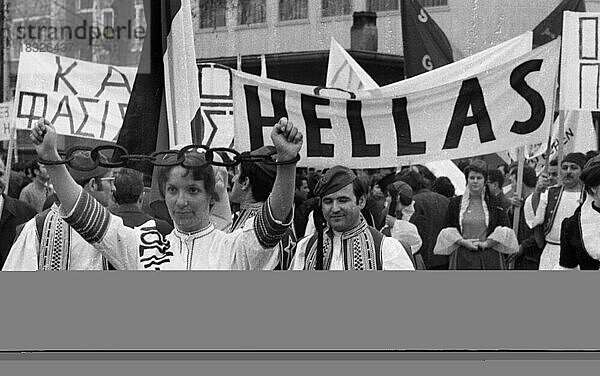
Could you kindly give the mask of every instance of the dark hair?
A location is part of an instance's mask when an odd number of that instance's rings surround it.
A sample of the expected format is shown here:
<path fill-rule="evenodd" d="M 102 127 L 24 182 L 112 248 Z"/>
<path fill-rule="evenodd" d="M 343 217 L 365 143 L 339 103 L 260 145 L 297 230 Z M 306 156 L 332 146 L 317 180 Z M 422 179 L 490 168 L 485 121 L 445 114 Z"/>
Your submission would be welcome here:
<path fill-rule="evenodd" d="M 430 188 L 436 178 L 435 174 L 432 173 L 426 166 L 422 165 L 415 165 L 419 172 L 422 177 L 423 183 L 426 188 Z M 428 184 L 429 181 L 429 186 Z"/>
<path fill-rule="evenodd" d="M 501 189 L 504 184 L 504 175 L 500 170 L 496 169 L 488 171 L 488 180 L 487 178 L 488 183 L 498 183 L 499 189 L 500 187 Z"/>
<path fill-rule="evenodd" d="M 557 159 L 554 159 L 550 160 L 549 166 L 558 166 L 558 161 Z"/>
<path fill-rule="evenodd" d="M 524 167 L 523 174 L 523 184 L 528 187 L 533 188 L 536 186 L 537 180 L 536 172 L 534 168 L 530 166 L 525 165 Z M 516 176 L 518 173 L 518 166 L 513 166 L 510 170 L 510 174 Z"/>
<path fill-rule="evenodd" d="M 360 197 L 365 196 L 368 194 L 369 190 L 369 186 L 368 184 L 363 177 L 357 177 L 353 182 L 353 192 L 356 198 L 356 203 L 358 204 Z"/>
<path fill-rule="evenodd" d="M 416 193 L 425 187 L 425 183 L 421 174 L 417 172 L 412 170 L 408 170 L 403 173 L 402 174 L 399 179 L 400 180 L 406 183 L 410 186 L 414 193 Z"/>
<path fill-rule="evenodd" d="M 433 191 L 446 197 L 451 198 L 455 196 L 455 188 L 450 179 L 446 176 L 442 176 L 437 178 L 434 183 L 432 187 Z"/>
<path fill-rule="evenodd" d="M 275 178 L 270 177 L 257 166 L 255 162 L 242 162 L 240 165 L 240 179 L 243 180 L 248 177 L 252 190 L 252 195 L 255 200 L 261 202 L 266 201 L 273 188 Z"/>
<path fill-rule="evenodd" d="M 215 178 L 214 171 L 211 165 L 206 163 L 204 155 L 196 152 L 190 152 L 186 154 L 185 161 L 185 166 L 179 165 L 163 167 L 159 167 L 158 177 L 159 191 L 162 197 L 165 198 L 165 188 L 170 173 L 175 167 L 180 166 L 187 170 L 184 176 L 187 176 L 191 171 L 193 180 L 202 180 L 204 183 L 204 188 L 211 198 L 219 202 L 219 196 L 215 189 Z"/>
<path fill-rule="evenodd" d="M 127 168 L 122 168 L 115 178 L 115 188 L 114 197 L 117 204 L 127 204 L 136 203 L 144 190 L 143 175 L 141 172 Z"/>
<path fill-rule="evenodd" d="M 600 154 L 600 152 L 595 150 L 590 150 L 585 154 L 588 161 L 594 157 Z"/>
<path fill-rule="evenodd" d="M 466 179 L 468 180 L 468 177 L 471 172 L 479 173 L 483 175 L 485 181 L 486 180 L 487 182 L 488 174 L 487 167 L 485 166 L 485 162 L 483 161 L 475 160 L 467 166 L 464 170 L 464 174 Z"/>
<path fill-rule="evenodd" d="M 40 167 L 39 163 L 35 160 L 32 160 L 29 165 L 29 170 L 31 175 L 33 175 L 33 177 L 36 177 L 37 175 L 38 174 L 33 171 L 38 170 L 39 172 Z"/>
<path fill-rule="evenodd" d="M 509 169 L 509 165 L 507 163 L 503 162 L 499 164 L 498 164 L 496 168 L 496 170 L 500 169 L 501 168 L 503 169 L 502 173 L 506 174 L 510 171 Z M 491 180 L 491 175 L 490 178 Z"/>

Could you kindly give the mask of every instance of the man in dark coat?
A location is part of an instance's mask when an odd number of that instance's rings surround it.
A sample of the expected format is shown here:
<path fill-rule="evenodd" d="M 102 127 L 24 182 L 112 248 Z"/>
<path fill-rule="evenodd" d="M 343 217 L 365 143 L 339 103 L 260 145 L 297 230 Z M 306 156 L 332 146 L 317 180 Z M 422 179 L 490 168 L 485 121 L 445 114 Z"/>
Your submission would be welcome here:
<path fill-rule="evenodd" d="M 3 193 L 6 186 L 4 179 L 4 173 L 5 167 L 3 161 L 0 159 L 0 205 L 1 209 L 0 218 L 0 270 L 2 267 L 7 257 L 16 235 L 16 227 L 26 222 L 36 215 L 36 209 L 25 203 L 8 196 Z"/>
<path fill-rule="evenodd" d="M 413 191 L 414 211 L 409 221 L 416 226 L 423 243 L 419 252 L 428 270 L 447 270 L 449 265 L 449 260 L 448 256 L 438 255 L 433 254 L 438 235 L 445 225 L 446 212 L 449 204 L 449 199 L 442 195 L 431 191 L 427 188 L 421 175 L 417 172 L 413 170 L 409 170 L 401 175 L 400 179 L 411 186 Z"/>

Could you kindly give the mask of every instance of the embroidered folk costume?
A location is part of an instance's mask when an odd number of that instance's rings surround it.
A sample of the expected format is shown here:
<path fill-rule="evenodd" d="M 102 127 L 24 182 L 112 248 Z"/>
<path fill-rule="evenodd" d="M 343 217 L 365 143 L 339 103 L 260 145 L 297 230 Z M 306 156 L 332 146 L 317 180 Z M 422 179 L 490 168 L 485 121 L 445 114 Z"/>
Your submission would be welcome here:
<path fill-rule="evenodd" d="M 481 193 L 481 205 L 474 204 L 471 198 L 471 192 L 467 189 L 463 195 L 451 199 L 448 208 L 446 223 L 448 227 L 444 228 L 438 236 L 434 250 L 434 254 L 450 256 L 449 270 L 465 270 L 469 269 L 480 270 L 494 269 L 498 270 L 507 269 L 503 254 L 510 254 L 518 252 L 518 242 L 513 230 L 509 226 L 508 217 L 502 208 L 490 205 L 485 199 L 485 189 Z M 480 241 L 491 240 L 496 242 L 493 248 L 470 250 L 457 243 L 462 239 L 476 239 Z"/>
<path fill-rule="evenodd" d="M 269 270 L 273 269 L 275 246 L 291 224 L 291 219 L 286 224 L 273 219 L 269 203 L 265 203 L 257 216 L 251 221 L 246 222 L 242 228 L 231 233 L 226 233 L 215 228 L 213 224 L 194 233 L 185 233 L 176 229 L 164 238 L 153 226 L 143 226 L 133 229 L 124 225 L 121 218 L 113 215 L 82 190 L 73 210 L 65 216 L 65 220 L 90 243 L 106 256 L 109 261 L 118 269 L 131 270 Z"/>
<path fill-rule="evenodd" d="M 525 218 L 528 226 L 533 229 L 540 225 L 540 227 L 534 231 L 541 231 L 543 236 L 541 240 L 543 249 L 540 259 L 539 270 L 553 270 L 558 266 L 560 255 L 561 227 L 563 220 L 572 216 L 585 198 L 585 192 L 583 189 L 575 191 L 566 191 L 563 186 L 556 186 L 550 188 L 541 194 L 537 210 L 533 210 L 533 194 L 526 199 L 524 209 Z M 582 169 L 585 162 L 585 158 L 582 159 L 577 153 L 570 153 L 564 158 L 563 162 L 570 162 L 578 164 Z"/>
<path fill-rule="evenodd" d="M 332 270 L 414 270 L 414 266 L 408 254 L 412 251 L 405 249 L 401 243 L 390 237 L 386 237 L 378 231 L 368 225 L 360 213 L 358 224 L 342 232 L 334 231 L 329 223 L 325 229 L 318 230 L 299 241 L 290 269 L 297 270 L 313 270 L 317 269 Z M 357 176 L 348 169 L 341 166 L 335 166 L 325 173 L 315 188 L 315 194 L 322 198 L 332 194 L 353 183 Z"/>
<path fill-rule="evenodd" d="M 582 206 L 578 208 L 573 216 L 564 220 L 562 224 L 560 243 L 560 257 L 559 266 L 566 269 L 595 270 L 600 269 L 600 199 L 598 190 L 600 190 L 600 157 L 596 156 L 587 162 L 581 174 L 581 180 L 585 185 L 588 196 Z"/>
<path fill-rule="evenodd" d="M 277 173 L 277 169 L 275 165 L 266 163 L 259 161 L 245 161 L 238 166 L 238 170 L 233 180 L 233 186 L 230 195 L 230 201 L 240 204 L 240 210 L 234 218 L 232 225 L 229 232 L 242 228 L 247 221 L 253 219 L 260 211 L 265 200 L 272 190 Z M 286 234 L 276 246 L 277 252 L 273 255 L 278 259 L 273 261 L 276 265 L 274 270 L 287 270 L 291 262 L 293 251 L 297 241 L 293 226 L 290 226 Z M 275 160 L 277 155 L 275 147 L 268 145 L 264 146 L 245 154 L 252 156 L 265 155 L 271 155 L 271 159 Z"/>
<path fill-rule="evenodd" d="M 26 223 L 11 249 L 2 271 L 85 270 L 108 270 L 108 264 L 106 258 L 91 245 L 87 242 L 62 219 L 56 203 L 51 208 L 35 217 Z"/>

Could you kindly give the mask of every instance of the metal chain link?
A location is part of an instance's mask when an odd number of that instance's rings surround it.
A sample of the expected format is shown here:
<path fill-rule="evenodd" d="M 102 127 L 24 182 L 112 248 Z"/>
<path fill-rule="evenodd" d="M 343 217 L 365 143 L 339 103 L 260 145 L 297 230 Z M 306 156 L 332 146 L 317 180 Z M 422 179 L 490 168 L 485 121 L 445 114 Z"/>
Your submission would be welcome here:
<path fill-rule="evenodd" d="M 233 167 L 244 162 L 259 162 L 271 165 L 283 165 L 294 164 L 300 160 L 300 154 L 291 160 L 283 161 L 277 161 L 273 159 L 276 151 L 262 155 L 251 155 L 249 151 L 241 153 L 231 148 L 222 147 L 210 148 L 205 145 L 198 145 L 194 144 L 186 146 L 180 150 L 172 150 L 158 151 L 149 155 L 137 154 L 129 154 L 127 149 L 119 145 L 102 145 L 94 148 L 87 146 L 78 146 L 68 149 L 65 154 L 65 158 L 54 161 L 46 160 L 38 157 L 38 163 L 45 165 L 67 165 L 75 170 L 84 171 L 90 171 L 98 167 L 113 168 L 126 167 L 129 162 L 145 162 L 160 167 L 175 166 L 180 165 L 186 168 L 199 166 L 185 165 L 186 154 L 202 149 L 204 156 L 207 165 Z M 232 155 L 231 161 L 217 161 L 213 155 L 218 152 Z M 84 159 L 86 163 L 73 163 L 77 154 L 87 154 Z M 106 150 L 113 150 L 113 160 L 108 160 L 101 152 Z"/>

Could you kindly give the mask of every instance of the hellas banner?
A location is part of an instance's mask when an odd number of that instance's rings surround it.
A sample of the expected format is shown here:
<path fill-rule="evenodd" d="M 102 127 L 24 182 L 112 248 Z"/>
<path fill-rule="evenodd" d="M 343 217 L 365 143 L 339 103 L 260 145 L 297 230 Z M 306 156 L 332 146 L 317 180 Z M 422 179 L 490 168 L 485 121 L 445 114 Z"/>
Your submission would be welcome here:
<path fill-rule="evenodd" d="M 552 118 L 555 85 L 558 69 L 560 38 L 522 56 L 467 78 L 420 91 L 410 91 L 405 94 L 395 91 L 393 95 L 359 99 L 350 93 L 316 87 L 308 88 L 234 71 L 235 147 L 241 151 L 255 149 L 265 144 L 271 144 L 269 133 L 273 124 L 281 117 L 289 118 L 305 135 L 299 166 L 314 167 L 329 167 L 340 164 L 353 168 L 373 168 L 460 158 L 497 152 L 514 147 L 541 142 L 547 139 Z"/>
<path fill-rule="evenodd" d="M 20 56 L 19 67 L 15 97 L 15 120 L 17 129 L 30 129 L 39 118 L 46 118 L 55 126 L 59 134 L 87 137 L 109 141 L 115 141 L 122 124 L 135 78 L 136 68 L 98 64 L 43 52 L 22 52 Z"/>

